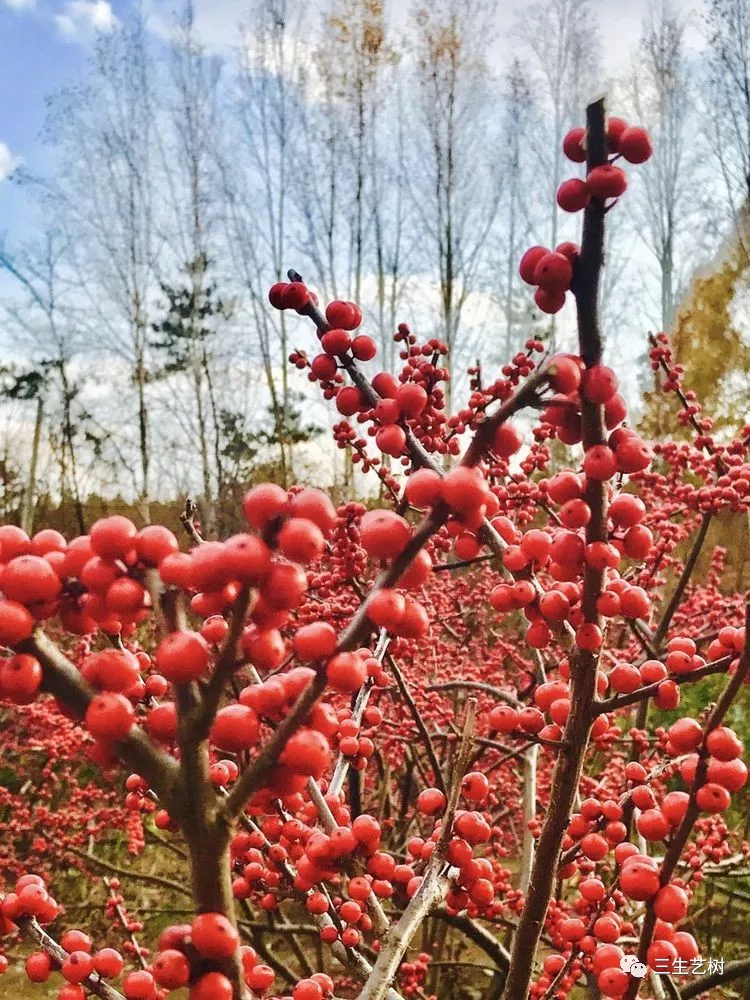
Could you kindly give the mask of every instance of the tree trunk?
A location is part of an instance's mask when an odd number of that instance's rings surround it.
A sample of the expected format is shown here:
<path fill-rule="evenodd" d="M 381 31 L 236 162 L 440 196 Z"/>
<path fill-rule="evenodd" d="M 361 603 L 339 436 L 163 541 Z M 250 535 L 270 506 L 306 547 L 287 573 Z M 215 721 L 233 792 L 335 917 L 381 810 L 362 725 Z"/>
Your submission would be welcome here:
<path fill-rule="evenodd" d="M 28 535 L 32 534 L 33 528 L 36 479 L 41 432 L 43 422 L 44 404 L 43 398 L 40 394 L 37 400 L 37 409 L 28 477 L 24 493 L 21 515 L 21 527 Z"/>

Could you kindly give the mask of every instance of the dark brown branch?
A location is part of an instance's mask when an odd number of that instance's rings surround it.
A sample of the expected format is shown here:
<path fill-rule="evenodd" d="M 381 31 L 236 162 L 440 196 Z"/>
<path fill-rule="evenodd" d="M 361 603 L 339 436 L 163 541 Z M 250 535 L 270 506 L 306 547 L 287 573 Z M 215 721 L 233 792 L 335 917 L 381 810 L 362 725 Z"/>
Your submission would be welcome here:
<path fill-rule="evenodd" d="M 461 681 L 451 681 L 432 684 L 427 686 L 425 690 L 430 691 L 469 690 L 477 691 L 489 694 L 498 699 L 505 702 L 515 708 L 519 709 L 524 707 L 522 703 L 512 694 L 492 685 L 481 682 L 459 680 Z"/>
<path fill-rule="evenodd" d="M 498 939 L 487 929 L 464 914 L 452 914 L 442 909 L 437 909 L 433 915 L 438 919 L 459 930 L 482 950 L 490 958 L 494 961 L 498 969 L 507 972 L 510 962 L 510 954 Z"/>
<path fill-rule="evenodd" d="M 202 544 L 204 540 L 195 527 L 194 519 L 198 510 L 192 499 L 188 496 L 185 501 L 184 509 L 180 515 L 180 520 L 186 532 L 195 545 Z"/>
<path fill-rule="evenodd" d="M 571 659 L 571 707 L 553 776 L 549 806 L 538 844 L 525 903 L 514 938 L 510 968 L 503 996 L 508 1000 L 526 1000 L 546 913 L 554 891 L 558 859 L 581 774 L 593 717 L 591 709 L 595 695 L 598 654 L 575 647 Z M 576 297 L 580 354 L 587 367 L 599 363 L 603 351 L 598 309 L 599 284 L 604 250 L 604 203 L 595 197 L 585 210 L 581 251 L 575 267 L 572 289 Z M 603 98 L 587 107 L 587 170 L 607 162 L 605 108 Z M 607 541 L 607 484 L 588 479 L 584 498 L 592 514 L 586 529 L 586 542 Z M 588 449 L 605 441 L 603 407 L 582 397 L 582 427 L 584 448 Z M 603 572 L 587 565 L 584 572 L 582 607 L 585 622 L 600 625 L 596 604 L 603 587 Z"/>
<path fill-rule="evenodd" d="M 145 778 L 173 817 L 179 822 L 185 814 L 185 802 L 180 779 L 180 769 L 176 760 L 168 754 L 154 746 L 143 730 L 134 725 L 127 737 L 115 744 L 118 757 L 133 771 Z M 43 669 L 43 688 L 57 698 L 77 719 L 83 719 L 95 692 L 74 665 L 40 628 L 31 637 L 18 644 L 17 651 L 31 654 L 38 659 Z"/>
<path fill-rule="evenodd" d="M 232 606 L 230 628 L 216 661 L 210 678 L 203 690 L 201 704 L 194 721 L 195 738 L 204 738 L 208 735 L 226 686 L 238 665 L 237 648 L 251 601 L 252 591 L 248 586 L 243 586 Z"/>
<path fill-rule="evenodd" d="M 413 720 L 419 732 L 431 765 L 434 775 L 434 780 L 438 788 L 445 793 L 446 789 L 444 778 L 432 739 L 420 711 L 396 662 L 390 653 L 386 653 L 386 660 L 393 675 L 403 699 L 406 703 Z"/>
<path fill-rule="evenodd" d="M 196 724 L 203 707 L 199 684 L 195 681 L 175 685 L 178 725 L 177 740 L 180 752 L 181 772 L 186 808 L 181 824 L 189 852 L 193 899 L 199 913 L 211 912 L 219 913 L 236 923 L 235 900 L 232 891 L 232 875 L 230 851 L 231 824 L 227 821 L 210 777 L 210 761 L 207 732 L 200 732 Z M 232 983 L 235 1000 L 248 996 L 239 953 L 217 964 L 219 969 Z M 166 626 L 173 632 L 185 626 L 185 616 L 180 596 L 165 591 L 161 605 Z"/>
<path fill-rule="evenodd" d="M 683 987 L 679 994 L 680 1000 L 692 1000 L 705 994 L 711 990 L 730 982 L 750 975 L 750 958 L 726 962 L 722 971 L 697 978 L 695 982 Z"/>
<path fill-rule="evenodd" d="M 713 511 L 706 511 L 703 515 L 700 526 L 695 538 L 678 583 L 667 607 L 664 612 L 653 638 L 653 644 L 658 649 L 666 636 L 673 617 L 679 606 L 693 573 L 707 536 L 708 531 L 713 518 Z"/>
<path fill-rule="evenodd" d="M 176 893 L 192 898 L 192 894 L 187 886 L 157 875 L 132 870 L 120 867 L 103 860 L 88 852 L 83 851 L 69 844 L 67 850 L 89 863 L 95 867 L 126 879 L 152 884 Z"/>
<path fill-rule="evenodd" d="M 598 714 L 611 712 L 643 701 L 657 694 L 660 685 L 664 681 L 658 681 L 637 689 L 631 693 L 616 695 L 594 704 Z M 700 680 L 707 676 L 726 671 L 732 661 L 733 656 L 726 656 L 687 673 L 669 675 L 669 679 L 680 685 Z"/>
<path fill-rule="evenodd" d="M 41 949 L 53 958 L 61 965 L 68 959 L 68 952 L 40 926 L 35 918 L 24 917 L 17 921 L 19 927 L 25 935 L 35 942 Z M 84 980 L 82 985 L 93 994 L 103 1000 L 125 1000 L 122 994 L 111 986 L 95 972 Z"/>
<path fill-rule="evenodd" d="M 491 552 L 468 559 L 459 560 L 448 562 L 439 563 L 433 566 L 433 572 L 448 571 L 453 571 L 465 568 L 498 558 L 495 553 Z"/>

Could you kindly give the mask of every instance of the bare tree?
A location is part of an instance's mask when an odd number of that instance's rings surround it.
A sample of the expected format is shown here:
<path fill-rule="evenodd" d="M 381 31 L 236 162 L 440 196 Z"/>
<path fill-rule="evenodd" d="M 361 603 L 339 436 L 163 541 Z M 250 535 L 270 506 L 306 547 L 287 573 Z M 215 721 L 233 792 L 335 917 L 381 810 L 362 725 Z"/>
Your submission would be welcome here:
<path fill-rule="evenodd" d="M 412 196 L 425 238 L 425 259 L 429 270 L 437 271 L 440 300 L 440 337 L 448 345 L 453 366 L 461 349 L 461 317 L 469 295 L 478 289 L 479 279 L 489 251 L 488 238 L 496 219 L 500 201 L 501 179 L 495 165 L 496 141 L 493 134 L 488 88 L 490 73 L 486 58 L 487 40 L 495 8 L 479 0 L 442 0 L 416 13 L 415 24 L 419 100 L 416 125 L 421 137 L 412 174 Z M 447 410 L 451 408 L 451 382 L 446 387 Z"/>
<path fill-rule="evenodd" d="M 736 232 L 745 254 L 742 211 L 750 201 L 750 7 L 745 0 L 709 0 L 706 22 L 709 50 L 709 65 L 711 76 L 711 94 L 707 105 L 713 134 L 713 148 L 718 160 Z"/>
<path fill-rule="evenodd" d="M 562 180 L 565 161 L 562 152 L 562 142 L 565 134 L 572 125 L 580 123 L 580 107 L 586 104 L 596 86 L 601 87 L 599 60 L 600 46 L 598 23 L 589 0 L 539 0 L 525 9 L 516 30 L 529 55 L 530 85 L 537 113 L 535 127 L 529 132 L 529 144 L 537 161 L 535 174 L 545 186 L 537 210 L 537 242 L 554 248 L 560 240 L 560 213 L 556 201 L 556 192 Z M 553 315 L 549 323 L 550 338 L 553 348 L 556 335 L 556 319 Z"/>
<path fill-rule="evenodd" d="M 523 153 L 527 146 L 527 136 L 533 112 L 533 104 L 526 71 L 520 60 L 515 58 L 506 74 L 505 87 L 505 106 L 503 136 L 505 189 L 505 279 L 503 292 L 505 321 L 505 360 L 509 359 L 513 353 L 516 327 L 519 322 L 517 292 L 519 284 L 518 263 L 523 250 L 523 242 L 528 236 L 528 204 L 525 195 L 527 184 L 523 182 L 526 175 Z"/>
<path fill-rule="evenodd" d="M 224 482 L 219 409 L 214 356 L 218 330 L 227 315 L 224 304 L 216 296 L 214 263 L 219 254 L 219 175 L 217 163 L 220 60 L 207 54 L 196 34 L 193 0 L 187 0 L 172 40 L 170 85 L 166 129 L 157 131 L 164 188 L 169 196 L 170 213 L 164 228 L 171 249 L 166 266 L 158 266 L 162 288 L 168 300 L 166 317 L 160 317 L 159 329 L 170 351 L 164 374 L 183 373 L 192 387 L 194 432 L 201 458 L 202 510 L 204 529 L 214 531 Z M 166 140 L 158 138 L 166 131 Z"/>
<path fill-rule="evenodd" d="M 697 127 L 695 119 L 696 96 L 685 41 L 686 19 L 671 0 L 661 0 L 652 9 L 644 22 L 640 45 L 635 57 L 628 88 L 637 121 L 647 122 L 653 139 L 654 154 L 639 172 L 638 179 L 642 194 L 634 209 L 638 231 L 656 260 L 659 276 L 661 329 L 670 329 L 681 285 L 681 266 L 686 263 L 680 256 L 682 238 L 690 231 L 692 251 L 695 230 L 697 160 L 695 142 Z M 690 266 L 695 265 L 691 253 Z"/>
<path fill-rule="evenodd" d="M 90 351 L 125 363 L 136 395 L 136 419 L 139 474 L 138 492 L 143 518 L 149 519 L 150 467 L 150 441 L 147 397 L 149 320 L 155 282 L 154 265 L 155 256 L 153 155 L 154 115 L 154 68 L 149 54 L 145 24 L 137 12 L 118 31 L 99 37 L 84 83 L 68 88 L 52 99 L 47 134 L 55 148 L 59 166 L 53 181 L 48 186 L 56 198 L 62 226 L 70 242 L 70 267 L 77 280 L 77 305 L 79 318 L 88 333 Z M 123 432 L 128 421 L 118 421 Z"/>
<path fill-rule="evenodd" d="M 65 275 L 69 244 L 66 235 L 51 224 L 16 253 L 0 244 L 0 266 L 15 282 L 15 292 L 4 299 L 2 304 L 7 324 L 14 332 L 16 345 L 22 350 L 25 360 L 7 371 L 9 381 L 2 393 L 8 398 L 35 402 L 34 427 L 31 456 L 21 518 L 31 528 L 36 485 L 35 480 L 45 413 L 48 433 L 53 444 L 59 473 L 60 502 L 74 501 L 78 530 L 85 532 L 79 477 L 78 456 L 75 443 L 80 382 L 71 374 L 71 365 L 83 346 L 68 313 L 73 295 L 69 280 Z"/>
<path fill-rule="evenodd" d="M 299 178 L 295 174 L 295 142 L 304 120 L 300 75 L 310 71 L 300 53 L 301 43 L 300 13 L 283 0 L 257 0 L 251 12 L 251 26 L 243 26 L 236 86 L 231 107 L 232 119 L 238 125 L 230 152 L 222 160 L 229 251 L 241 279 L 260 354 L 278 449 L 280 476 L 285 483 L 292 477 L 292 433 L 288 425 L 293 413 L 293 398 L 286 361 L 289 350 L 286 314 L 268 311 L 266 294 L 270 284 L 283 278 L 291 250 L 291 216 L 300 183 L 304 183 L 305 167 Z"/>

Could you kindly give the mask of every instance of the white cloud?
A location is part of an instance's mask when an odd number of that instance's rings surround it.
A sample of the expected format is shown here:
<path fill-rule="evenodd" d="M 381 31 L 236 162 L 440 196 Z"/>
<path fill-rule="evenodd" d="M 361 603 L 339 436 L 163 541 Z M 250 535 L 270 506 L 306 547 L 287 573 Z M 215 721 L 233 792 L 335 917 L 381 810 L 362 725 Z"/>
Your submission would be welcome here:
<path fill-rule="evenodd" d="M 20 159 L 12 154 L 7 144 L 0 141 L 0 182 L 8 178 L 21 163 Z"/>
<path fill-rule="evenodd" d="M 19 9 L 31 8 L 35 6 L 37 0 L 4 0 L 6 5 L 11 8 L 21 10 Z"/>
<path fill-rule="evenodd" d="M 69 0 L 65 7 L 64 12 L 55 16 L 55 21 L 59 31 L 66 39 L 79 41 L 88 39 L 91 35 L 98 32 L 109 33 L 117 26 L 118 22 L 111 5 L 107 0 Z"/>

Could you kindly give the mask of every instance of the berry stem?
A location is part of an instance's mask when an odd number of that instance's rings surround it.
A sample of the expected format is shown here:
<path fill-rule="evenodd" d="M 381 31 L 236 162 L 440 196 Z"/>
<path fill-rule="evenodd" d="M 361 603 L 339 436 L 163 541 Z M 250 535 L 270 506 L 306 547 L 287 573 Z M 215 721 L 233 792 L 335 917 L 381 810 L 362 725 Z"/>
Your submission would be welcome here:
<path fill-rule="evenodd" d="M 539 840 L 525 904 L 513 942 L 511 965 L 503 996 L 508 1000 L 524 1000 L 528 997 L 535 959 L 544 922 L 553 893 L 562 843 L 577 792 L 593 718 L 598 652 L 576 647 L 571 655 L 571 707 L 553 776 L 548 810 Z M 603 351 L 599 319 L 599 283 L 604 251 L 604 202 L 594 197 L 585 211 L 580 256 L 576 263 L 572 287 L 577 305 L 580 356 L 588 367 L 599 363 Z M 587 165 L 588 171 L 607 162 L 605 106 L 603 98 L 587 106 Z M 607 542 L 607 484 L 589 479 L 584 497 L 592 516 L 586 527 L 586 543 Z M 586 450 L 605 442 L 603 406 L 589 401 L 582 395 L 583 446 Z M 604 571 L 588 565 L 585 570 L 582 609 L 586 623 L 601 624 L 596 602 L 603 589 Z"/>

